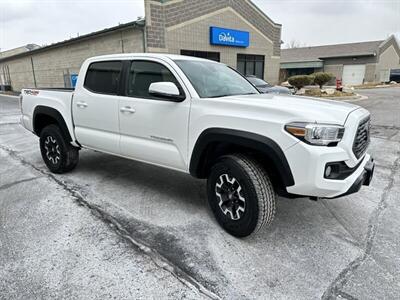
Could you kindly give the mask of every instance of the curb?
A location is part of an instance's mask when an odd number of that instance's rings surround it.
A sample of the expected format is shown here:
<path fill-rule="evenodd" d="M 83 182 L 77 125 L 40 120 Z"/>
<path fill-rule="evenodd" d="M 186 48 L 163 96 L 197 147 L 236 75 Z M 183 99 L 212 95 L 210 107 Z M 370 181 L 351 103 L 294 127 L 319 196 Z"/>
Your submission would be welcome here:
<path fill-rule="evenodd" d="M 357 98 L 351 99 L 344 99 L 341 101 L 346 102 L 357 102 L 369 99 L 369 97 L 368 96 L 364 96 L 359 94 L 355 94 L 357 95 Z"/>
<path fill-rule="evenodd" d="M 312 98 L 313 98 L 321 100 L 335 100 L 345 102 L 356 102 L 369 99 L 369 97 L 358 94 L 357 94 L 353 96 L 341 97 L 311 97 Z M 310 96 L 304 96 L 306 97 L 310 97 Z"/>
<path fill-rule="evenodd" d="M 374 89 L 391 88 L 400 88 L 400 85 L 376 85 L 378 86 L 366 87 L 354 87 L 354 89 L 359 90 L 369 90 Z"/>
<path fill-rule="evenodd" d="M 19 97 L 19 95 L 15 95 L 3 93 L 0 93 L 0 97 L 5 97 L 14 99 L 18 99 Z"/>

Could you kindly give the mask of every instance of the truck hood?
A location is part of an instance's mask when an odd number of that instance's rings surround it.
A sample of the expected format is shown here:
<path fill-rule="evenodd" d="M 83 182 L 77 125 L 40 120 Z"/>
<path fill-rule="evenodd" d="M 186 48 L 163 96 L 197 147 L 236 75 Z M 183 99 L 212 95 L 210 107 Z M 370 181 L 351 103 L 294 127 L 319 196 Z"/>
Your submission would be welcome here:
<path fill-rule="evenodd" d="M 360 108 L 359 106 L 344 102 L 306 97 L 287 95 L 261 94 L 255 95 L 247 95 L 229 96 L 222 98 L 226 101 L 227 100 L 233 104 L 236 103 L 241 105 L 252 106 L 261 109 L 265 108 L 272 111 L 276 110 L 286 114 L 292 118 L 297 118 L 296 121 L 301 121 L 336 124 L 340 125 L 344 125 L 349 114 L 354 111 Z"/>

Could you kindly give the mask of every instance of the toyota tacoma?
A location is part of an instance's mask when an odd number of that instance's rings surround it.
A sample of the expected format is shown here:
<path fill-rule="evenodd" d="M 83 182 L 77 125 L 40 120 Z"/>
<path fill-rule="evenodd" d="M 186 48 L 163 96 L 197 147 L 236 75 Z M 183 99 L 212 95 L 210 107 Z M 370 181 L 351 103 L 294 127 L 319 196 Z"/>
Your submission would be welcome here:
<path fill-rule="evenodd" d="M 226 65 L 204 59 L 174 55 L 145 53 L 109 55 L 87 59 L 82 66 L 75 89 L 23 89 L 20 96 L 21 124 L 39 137 L 41 155 L 49 170 L 54 173 L 69 172 L 77 166 L 80 149 L 86 148 L 190 174 L 196 178 L 207 179 L 208 201 L 217 221 L 226 231 L 235 236 L 244 237 L 256 232 L 262 227 L 271 223 L 275 214 L 277 195 L 285 197 L 335 198 L 358 192 L 362 185 L 369 185 L 373 175 L 374 163 L 367 151 L 370 140 L 370 113 L 361 107 L 346 103 L 287 95 L 261 94 L 245 77 Z"/>

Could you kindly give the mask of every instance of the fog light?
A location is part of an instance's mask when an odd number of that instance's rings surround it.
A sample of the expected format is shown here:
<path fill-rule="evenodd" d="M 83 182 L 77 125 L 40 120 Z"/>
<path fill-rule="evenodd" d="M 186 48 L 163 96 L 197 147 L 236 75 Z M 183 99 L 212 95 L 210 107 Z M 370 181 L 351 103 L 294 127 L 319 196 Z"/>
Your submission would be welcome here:
<path fill-rule="evenodd" d="M 329 178 L 332 172 L 332 167 L 331 166 L 327 166 L 325 172 L 325 177 L 328 178 Z"/>

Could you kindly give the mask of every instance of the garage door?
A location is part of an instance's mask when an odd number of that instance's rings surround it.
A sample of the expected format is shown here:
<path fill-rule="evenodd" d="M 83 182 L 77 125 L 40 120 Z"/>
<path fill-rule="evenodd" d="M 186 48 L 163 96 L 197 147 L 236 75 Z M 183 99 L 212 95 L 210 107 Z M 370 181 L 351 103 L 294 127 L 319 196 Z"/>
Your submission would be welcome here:
<path fill-rule="evenodd" d="M 396 81 L 400 83 L 400 69 L 392 69 L 391 72 L 390 77 L 390 81 Z"/>
<path fill-rule="evenodd" d="M 366 69 L 365 65 L 344 65 L 342 79 L 343 85 L 359 85 L 363 83 L 365 75 L 365 69 Z"/>

